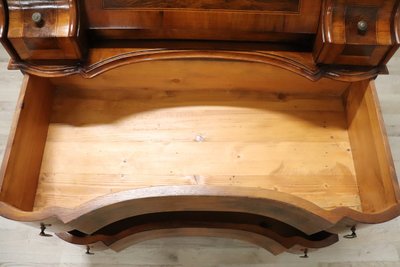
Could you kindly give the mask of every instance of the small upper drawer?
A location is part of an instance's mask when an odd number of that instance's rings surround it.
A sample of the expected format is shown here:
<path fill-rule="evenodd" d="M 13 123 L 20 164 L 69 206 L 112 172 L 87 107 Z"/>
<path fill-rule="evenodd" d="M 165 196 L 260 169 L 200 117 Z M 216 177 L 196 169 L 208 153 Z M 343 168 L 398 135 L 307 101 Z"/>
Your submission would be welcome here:
<path fill-rule="evenodd" d="M 83 52 L 82 39 L 79 33 L 79 21 L 77 2 L 64 0 L 62 1 L 54 1 L 48 0 L 46 1 L 8 1 L 9 19 L 8 32 L 7 37 L 21 59 L 26 60 L 77 60 L 82 58 Z"/>
<path fill-rule="evenodd" d="M 379 1 L 375 0 L 371 1 L 345 1 L 333 0 L 335 1 L 325 1 L 322 21 L 317 38 L 314 54 L 318 63 L 329 64 L 374 66 L 384 64 L 390 52 L 396 50 L 398 45 L 396 41 L 397 30 L 396 9 L 399 1 Z"/>
<path fill-rule="evenodd" d="M 347 6 L 345 12 L 344 16 L 345 28 L 345 33 L 346 43 L 356 45 L 358 44 L 373 45 L 379 41 L 384 42 L 390 42 L 390 38 L 387 40 L 377 40 L 382 37 L 377 36 L 378 29 L 382 31 L 382 27 L 377 26 L 378 21 L 379 7 L 363 6 Z M 383 36 L 383 38 L 388 39 L 387 37 Z"/>

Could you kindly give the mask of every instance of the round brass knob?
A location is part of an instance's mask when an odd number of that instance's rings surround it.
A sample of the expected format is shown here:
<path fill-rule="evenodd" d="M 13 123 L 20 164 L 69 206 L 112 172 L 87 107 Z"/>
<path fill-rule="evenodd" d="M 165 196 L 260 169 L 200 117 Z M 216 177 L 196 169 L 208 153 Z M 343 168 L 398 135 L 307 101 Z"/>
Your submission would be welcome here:
<path fill-rule="evenodd" d="M 362 20 L 358 22 L 357 25 L 358 30 L 360 33 L 364 33 L 366 32 L 368 28 L 368 23 L 364 20 Z"/>
<path fill-rule="evenodd" d="M 36 23 L 34 24 L 40 25 L 42 23 L 43 17 L 42 19 L 42 14 L 38 12 L 36 12 L 32 14 L 32 21 Z"/>

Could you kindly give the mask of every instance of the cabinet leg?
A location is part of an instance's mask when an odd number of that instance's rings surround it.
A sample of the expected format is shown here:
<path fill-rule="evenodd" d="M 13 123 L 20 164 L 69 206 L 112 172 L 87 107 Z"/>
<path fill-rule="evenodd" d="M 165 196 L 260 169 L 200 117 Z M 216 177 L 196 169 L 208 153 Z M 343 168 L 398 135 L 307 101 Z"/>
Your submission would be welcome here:
<path fill-rule="evenodd" d="M 40 226 L 41 231 L 40 231 L 39 235 L 45 237 L 50 237 L 53 235 L 45 233 L 46 228 L 51 226 L 51 224 L 47 224 L 41 223 Z"/>
<path fill-rule="evenodd" d="M 94 253 L 90 252 L 90 248 L 91 250 L 90 246 L 87 245 L 86 248 L 86 253 L 84 254 L 90 255 L 94 255 Z"/>
<path fill-rule="evenodd" d="M 356 230 L 356 226 L 352 226 L 351 230 L 351 234 L 346 235 L 342 236 L 347 239 L 352 239 L 357 238 Z"/>
<path fill-rule="evenodd" d="M 304 255 L 300 256 L 300 258 L 309 258 L 308 254 L 308 250 L 306 247 L 304 250 Z"/>

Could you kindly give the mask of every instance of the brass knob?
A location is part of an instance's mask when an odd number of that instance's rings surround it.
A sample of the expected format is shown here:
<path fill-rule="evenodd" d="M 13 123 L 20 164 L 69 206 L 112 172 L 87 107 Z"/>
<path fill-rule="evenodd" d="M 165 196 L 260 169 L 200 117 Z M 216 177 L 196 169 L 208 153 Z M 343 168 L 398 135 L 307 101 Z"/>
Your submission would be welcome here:
<path fill-rule="evenodd" d="M 40 26 L 41 25 L 43 21 L 42 14 L 38 12 L 36 12 L 32 14 L 32 18 L 31 16 L 33 22 L 38 26 Z"/>
<path fill-rule="evenodd" d="M 362 20 L 358 22 L 357 25 L 357 26 L 359 33 L 364 33 L 366 32 L 368 28 L 368 23 L 364 20 Z"/>

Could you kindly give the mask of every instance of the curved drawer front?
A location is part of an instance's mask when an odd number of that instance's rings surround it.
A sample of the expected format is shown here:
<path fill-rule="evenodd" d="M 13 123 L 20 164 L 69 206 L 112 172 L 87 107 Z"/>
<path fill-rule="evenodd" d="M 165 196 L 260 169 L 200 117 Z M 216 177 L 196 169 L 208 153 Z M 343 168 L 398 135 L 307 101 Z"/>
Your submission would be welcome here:
<path fill-rule="evenodd" d="M 80 6 L 80 1 L 70 1 L 66 0 L 56 1 L 49 0 L 45 1 L 16 1 L 12 0 L 7 2 L 6 9 L 8 19 L 5 23 L 8 30 L 7 37 L 20 59 L 25 61 L 40 60 L 45 64 L 49 61 L 55 63 L 58 61 L 65 63 L 75 64 L 85 57 L 85 44 L 86 33 L 82 33 L 84 27 L 81 23 Z"/>
<path fill-rule="evenodd" d="M 399 45 L 399 14 L 399 1 L 384 1 L 380 0 L 368 1 L 345 1 L 333 0 L 331 1 L 324 1 L 322 8 L 322 15 L 319 32 L 317 36 L 314 54 L 317 62 L 325 64 L 356 65 L 374 66 L 386 64 L 387 62 L 397 49 Z"/>
<path fill-rule="evenodd" d="M 114 250 L 119 251 L 131 245 L 148 240 L 165 237 L 205 236 L 214 237 L 220 237 L 243 240 L 262 247 L 276 255 L 286 251 L 296 251 L 300 252 L 302 248 L 315 249 L 328 246 L 338 241 L 338 236 L 327 232 L 320 232 L 313 235 L 307 235 L 291 226 L 273 219 L 257 215 L 242 213 L 216 212 L 167 212 L 142 215 L 125 219 L 104 227 L 89 235 L 83 233 L 77 230 L 56 234 L 65 241 L 75 244 L 82 245 L 89 245 L 101 242 Z"/>

